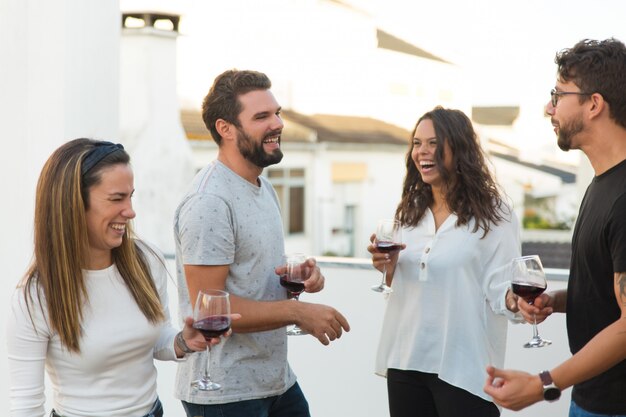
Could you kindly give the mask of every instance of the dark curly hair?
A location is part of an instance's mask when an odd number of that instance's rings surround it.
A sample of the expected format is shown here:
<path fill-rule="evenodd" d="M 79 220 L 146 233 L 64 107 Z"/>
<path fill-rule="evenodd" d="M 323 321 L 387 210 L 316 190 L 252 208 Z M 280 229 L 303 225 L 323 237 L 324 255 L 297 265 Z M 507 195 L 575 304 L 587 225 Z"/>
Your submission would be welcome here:
<path fill-rule="evenodd" d="M 562 50 L 556 54 L 555 61 L 558 67 L 558 74 L 561 80 L 567 82 L 572 81 L 584 92 L 591 93 L 599 93 L 609 105 L 609 115 L 621 126 L 626 128 L 626 46 L 620 41 L 613 38 L 600 41 L 585 39 L 580 41 L 571 48 Z M 582 103 L 590 96 L 578 96 Z"/>
<path fill-rule="evenodd" d="M 446 185 L 445 198 L 450 210 L 457 215 L 457 226 L 465 225 L 473 218 L 475 222 L 473 233 L 482 228 L 484 236 L 489 232 L 491 225 L 503 220 L 507 208 L 490 173 L 477 137 L 470 120 L 462 111 L 437 106 L 432 110 L 424 114 L 417 122 L 411 137 L 411 144 L 406 155 L 406 166 L 407 170 L 403 186 L 402 197 L 396 211 L 396 216 L 403 226 L 415 227 L 423 217 L 426 210 L 434 202 L 431 186 L 424 182 L 412 158 L 412 139 L 420 122 L 424 120 L 431 120 L 434 126 L 437 143 L 435 158 L 438 169 Z M 447 170 L 443 162 L 446 143 L 452 154 L 454 171 Z"/>

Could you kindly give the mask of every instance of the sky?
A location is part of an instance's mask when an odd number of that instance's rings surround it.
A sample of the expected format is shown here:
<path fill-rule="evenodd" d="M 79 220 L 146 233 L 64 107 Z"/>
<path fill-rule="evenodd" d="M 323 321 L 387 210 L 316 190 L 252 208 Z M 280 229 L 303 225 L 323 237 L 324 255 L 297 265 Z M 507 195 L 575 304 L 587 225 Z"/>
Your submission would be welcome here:
<path fill-rule="evenodd" d="M 454 0 L 425 1 L 397 0 L 349 0 L 372 13 L 383 27 L 400 37 L 409 40 L 422 48 L 465 68 L 471 84 L 473 106 L 491 106 L 510 105 L 522 107 L 518 121 L 519 137 L 524 139 L 516 143 L 523 158 L 533 162 L 539 155 L 547 160 L 577 165 L 582 157 L 579 151 L 562 152 L 558 149 L 552 128 L 539 112 L 549 100 L 549 92 L 555 85 L 556 76 L 555 53 L 572 46 L 581 39 L 603 39 L 614 37 L 626 43 L 626 0 L 520 0 L 476 0 L 472 1 Z"/>
<path fill-rule="evenodd" d="M 490 0 L 340 0 L 371 15 L 381 28 L 451 62 L 464 67 L 470 75 L 474 105 L 517 105 L 531 95 L 541 95 L 546 103 L 555 78 L 554 56 L 557 51 L 571 46 L 583 38 L 599 39 L 614 37 L 626 42 L 626 0 Z M 236 16 L 220 16 L 215 0 L 120 0 L 122 8 L 164 9 L 183 12 L 181 27 L 185 36 L 195 36 L 202 28 L 185 28 L 185 16 L 200 12 L 207 13 L 205 25 L 211 25 L 214 19 L 230 19 L 234 24 L 233 30 L 245 31 L 245 27 L 237 27 Z M 268 8 L 258 18 L 267 21 L 267 30 L 280 31 L 289 10 L 288 3 L 309 4 L 319 0 L 280 0 L 265 3 Z M 259 0 L 228 0 L 239 4 L 237 13 L 245 13 L 248 6 Z M 213 4 L 218 12 L 215 16 L 210 13 Z"/>
<path fill-rule="evenodd" d="M 367 10 L 377 18 L 381 25 L 394 34 L 404 38 L 429 51 L 466 68 L 472 81 L 473 98 L 475 105 L 514 105 L 526 100 L 525 95 L 541 92 L 546 103 L 555 78 L 554 56 L 557 51 L 572 46 L 583 38 L 598 39 L 613 37 L 626 42 L 626 1 L 620 0 L 505 0 L 448 0 L 428 1 L 406 0 L 346 0 Z"/>
<path fill-rule="evenodd" d="M 520 144 L 532 153 L 536 146 L 548 146 L 557 157 L 570 162 L 578 160 L 572 152 L 565 154 L 556 148 L 553 131 L 543 116 L 543 108 L 555 83 L 556 69 L 554 62 L 555 53 L 585 38 L 602 39 L 614 37 L 626 42 L 626 0 L 461 0 L 340 0 L 371 17 L 378 27 L 462 68 L 465 72 L 473 106 L 520 106 L 522 112 L 518 120 L 523 127 L 520 136 L 536 141 Z M 182 14 L 181 35 L 178 42 L 179 60 L 179 76 L 178 87 L 182 105 L 197 107 L 216 74 L 207 74 L 204 68 L 216 62 L 231 68 L 251 65 L 240 49 L 263 51 L 253 65 L 255 69 L 268 72 L 264 67 L 267 63 L 278 63 L 287 76 L 298 70 L 297 63 L 306 51 L 297 50 L 293 39 L 285 35 L 297 33 L 292 12 L 302 13 L 322 0 L 229 0 L 225 2 L 214 0 L 120 0 L 122 9 L 167 10 Z M 212 55 L 211 44 L 229 45 L 219 54 Z M 211 25 L 225 27 L 219 36 L 207 30 Z M 252 37 L 260 30 L 269 32 L 261 40 Z M 268 74 L 275 75 L 276 64 Z"/>

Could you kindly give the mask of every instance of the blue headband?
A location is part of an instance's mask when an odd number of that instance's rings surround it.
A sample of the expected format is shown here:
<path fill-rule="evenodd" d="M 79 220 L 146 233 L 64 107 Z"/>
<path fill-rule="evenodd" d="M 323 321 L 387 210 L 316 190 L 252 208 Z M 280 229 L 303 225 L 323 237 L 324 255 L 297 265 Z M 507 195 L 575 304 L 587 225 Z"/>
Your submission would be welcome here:
<path fill-rule="evenodd" d="M 103 159 L 110 154 L 118 150 L 122 150 L 125 148 L 120 144 L 114 144 L 111 142 L 103 141 L 99 141 L 94 144 L 94 148 L 89 151 L 85 156 L 82 163 L 81 170 L 81 176 L 83 176 L 93 168 Z"/>

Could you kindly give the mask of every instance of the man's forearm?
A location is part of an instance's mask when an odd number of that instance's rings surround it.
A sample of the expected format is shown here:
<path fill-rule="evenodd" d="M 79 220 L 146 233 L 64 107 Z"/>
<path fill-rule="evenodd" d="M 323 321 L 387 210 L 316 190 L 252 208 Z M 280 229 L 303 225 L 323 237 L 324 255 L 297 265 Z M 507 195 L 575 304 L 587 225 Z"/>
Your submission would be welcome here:
<path fill-rule="evenodd" d="M 231 311 L 241 314 L 242 318 L 232 323 L 233 331 L 241 333 L 245 333 L 272 330 L 295 323 L 295 301 L 291 300 L 271 301 L 259 301 L 235 296 L 231 294 L 230 298 L 231 304 Z"/>
<path fill-rule="evenodd" d="M 620 318 L 600 332 L 593 338 L 579 351 L 569 359 L 558 366 L 551 372 L 554 382 L 559 388 L 563 389 L 589 379 L 604 372 L 625 359 L 626 359 L 626 318 Z"/>

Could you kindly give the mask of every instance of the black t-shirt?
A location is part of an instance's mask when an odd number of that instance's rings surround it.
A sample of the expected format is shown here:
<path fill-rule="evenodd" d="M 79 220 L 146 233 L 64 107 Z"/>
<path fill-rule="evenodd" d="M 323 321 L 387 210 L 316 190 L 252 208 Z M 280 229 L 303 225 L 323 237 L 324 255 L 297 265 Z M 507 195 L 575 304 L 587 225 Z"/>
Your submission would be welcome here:
<path fill-rule="evenodd" d="M 615 297 L 614 286 L 614 272 L 626 272 L 626 159 L 599 176 L 595 177 L 586 192 L 581 205 L 572 240 L 572 255 L 567 296 L 567 325 L 570 350 L 574 354 L 584 346 L 599 332 L 619 319 L 620 311 Z M 590 412 L 605 414 L 626 414 L 626 359 L 605 372 L 591 379 L 576 385 L 572 393 L 572 399 L 581 407 Z"/>

